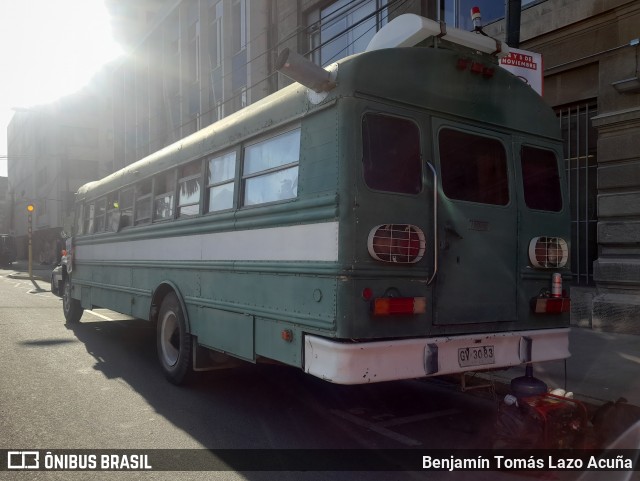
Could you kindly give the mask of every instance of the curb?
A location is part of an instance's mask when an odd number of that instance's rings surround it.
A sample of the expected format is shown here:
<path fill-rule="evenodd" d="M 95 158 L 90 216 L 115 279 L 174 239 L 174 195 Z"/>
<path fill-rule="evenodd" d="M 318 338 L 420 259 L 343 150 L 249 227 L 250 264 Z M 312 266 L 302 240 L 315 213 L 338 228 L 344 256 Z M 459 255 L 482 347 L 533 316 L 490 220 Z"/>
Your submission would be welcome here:
<path fill-rule="evenodd" d="M 25 273 L 13 273 L 5 276 L 11 279 L 22 280 L 34 280 L 44 282 L 49 282 L 49 280 L 37 275 L 32 276 L 34 277 L 28 277 L 30 276 L 23 274 Z"/>

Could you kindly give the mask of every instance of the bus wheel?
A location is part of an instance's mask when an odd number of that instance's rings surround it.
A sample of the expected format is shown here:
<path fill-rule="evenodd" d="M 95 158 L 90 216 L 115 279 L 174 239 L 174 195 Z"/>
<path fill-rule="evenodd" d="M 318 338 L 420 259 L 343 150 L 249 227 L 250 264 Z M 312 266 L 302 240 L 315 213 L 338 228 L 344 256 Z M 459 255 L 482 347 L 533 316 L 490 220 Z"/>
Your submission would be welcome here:
<path fill-rule="evenodd" d="M 185 318 L 177 296 L 172 291 L 162 301 L 158 318 L 157 333 L 157 351 L 161 366 L 167 379 L 173 384 L 180 385 L 191 379 L 193 375 L 192 364 L 192 337 L 187 330 Z"/>
<path fill-rule="evenodd" d="M 79 322 L 83 314 L 84 309 L 83 309 L 79 300 L 74 299 L 71 295 L 71 286 L 70 282 L 66 281 L 63 284 L 63 310 L 66 321 L 70 324 L 75 324 Z"/>

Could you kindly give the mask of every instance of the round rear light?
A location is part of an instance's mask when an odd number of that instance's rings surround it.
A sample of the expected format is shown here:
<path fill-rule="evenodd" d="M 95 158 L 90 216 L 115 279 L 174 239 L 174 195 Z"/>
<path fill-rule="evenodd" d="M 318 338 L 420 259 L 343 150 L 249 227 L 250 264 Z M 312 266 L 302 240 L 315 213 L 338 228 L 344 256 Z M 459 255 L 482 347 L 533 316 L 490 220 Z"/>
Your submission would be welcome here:
<path fill-rule="evenodd" d="M 426 242 L 424 234 L 421 229 L 413 225 L 403 224 L 385 224 L 374 227 L 371 231 L 368 238 L 368 250 L 370 254 L 374 259 L 385 262 L 409 264 L 418 262 L 424 254 Z"/>
<path fill-rule="evenodd" d="M 529 258 L 532 265 L 539 268 L 553 268 L 564 267 L 568 261 L 568 247 L 567 243 L 564 239 L 557 237 L 540 236 L 531 240 L 529 247 Z"/>

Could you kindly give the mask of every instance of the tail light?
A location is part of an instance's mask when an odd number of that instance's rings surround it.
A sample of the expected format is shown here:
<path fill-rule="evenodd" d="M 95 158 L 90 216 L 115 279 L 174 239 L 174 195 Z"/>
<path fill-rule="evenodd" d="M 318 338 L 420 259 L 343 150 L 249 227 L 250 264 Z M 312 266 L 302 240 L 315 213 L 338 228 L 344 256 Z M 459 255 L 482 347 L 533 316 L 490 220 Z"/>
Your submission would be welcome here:
<path fill-rule="evenodd" d="M 426 312 L 426 297 L 399 297 L 401 298 L 386 297 L 373 299 L 372 308 L 373 315 L 378 316 L 402 315 L 423 314 Z"/>
<path fill-rule="evenodd" d="M 568 261 L 568 247 L 567 243 L 564 239 L 557 237 L 552 237 L 542 236 L 532 239 L 529 245 L 529 258 L 532 265 L 538 268 L 557 268 L 564 267 Z"/>
<path fill-rule="evenodd" d="M 384 224 L 373 228 L 370 233 L 368 239 L 368 250 L 370 254 L 374 259 L 385 262 L 408 264 L 416 263 L 420 261 L 425 251 L 425 236 L 421 229 L 413 225 L 403 224 Z"/>

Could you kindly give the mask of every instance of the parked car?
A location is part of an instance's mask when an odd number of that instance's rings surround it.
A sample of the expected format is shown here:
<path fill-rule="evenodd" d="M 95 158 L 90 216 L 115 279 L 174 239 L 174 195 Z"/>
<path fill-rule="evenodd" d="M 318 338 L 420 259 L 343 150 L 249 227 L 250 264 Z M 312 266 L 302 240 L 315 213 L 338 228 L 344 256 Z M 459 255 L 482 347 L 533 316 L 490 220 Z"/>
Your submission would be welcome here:
<path fill-rule="evenodd" d="M 66 250 L 61 250 L 61 256 L 60 261 L 52 271 L 51 276 L 51 292 L 58 297 L 62 297 L 64 292 L 63 269 L 66 269 L 67 259 Z"/>

